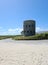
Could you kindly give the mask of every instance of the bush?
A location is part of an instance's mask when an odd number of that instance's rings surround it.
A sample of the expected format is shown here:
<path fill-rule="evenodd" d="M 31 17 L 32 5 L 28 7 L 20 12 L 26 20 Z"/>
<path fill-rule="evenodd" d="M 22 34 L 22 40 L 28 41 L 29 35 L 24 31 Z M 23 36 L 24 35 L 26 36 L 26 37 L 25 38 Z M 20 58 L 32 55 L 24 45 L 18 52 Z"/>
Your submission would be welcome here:
<path fill-rule="evenodd" d="M 44 33 L 40 34 L 37 34 L 33 36 L 17 36 L 12 39 L 19 40 L 39 40 L 48 39 L 48 33 Z"/>
<path fill-rule="evenodd" d="M 15 40 L 39 40 L 48 39 L 48 33 L 43 33 L 41 34 L 37 34 L 33 36 L 26 36 L 18 35 L 14 35 L 10 36 L 12 35 L 6 36 L 0 36 L 0 41 L 2 39 L 11 38 Z"/>

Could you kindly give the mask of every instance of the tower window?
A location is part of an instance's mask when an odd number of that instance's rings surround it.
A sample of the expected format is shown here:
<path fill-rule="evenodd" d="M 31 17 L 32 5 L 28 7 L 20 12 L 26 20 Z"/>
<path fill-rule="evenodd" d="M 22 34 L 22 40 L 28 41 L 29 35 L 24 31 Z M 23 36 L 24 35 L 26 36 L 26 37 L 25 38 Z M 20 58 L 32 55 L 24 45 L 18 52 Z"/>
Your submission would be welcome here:
<path fill-rule="evenodd" d="M 29 31 L 26 32 L 29 33 Z"/>
<path fill-rule="evenodd" d="M 33 25 L 32 26 L 33 28 Z"/>
<path fill-rule="evenodd" d="M 32 31 L 29 32 L 32 33 Z"/>
<path fill-rule="evenodd" d="M 29 26 L 30 28 L 30 25 Z"/>
<path fill-rule="evenodd" d="M 27 25 L 26 26 L 27 28 Z"/>

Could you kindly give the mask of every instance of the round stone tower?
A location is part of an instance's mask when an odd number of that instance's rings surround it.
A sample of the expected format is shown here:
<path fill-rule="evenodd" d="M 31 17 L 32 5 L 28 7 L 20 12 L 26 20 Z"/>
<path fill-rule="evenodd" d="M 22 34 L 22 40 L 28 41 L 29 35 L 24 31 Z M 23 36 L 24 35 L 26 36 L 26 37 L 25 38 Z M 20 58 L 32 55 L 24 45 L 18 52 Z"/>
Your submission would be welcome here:
<path fill-rule="evenodd" d="M 26 36 L 30 36 L 35 35 L 35 21 L 33 20 L 27 20 L 25 21 L 24 22 L 23 27 L 25 37 Z"/>

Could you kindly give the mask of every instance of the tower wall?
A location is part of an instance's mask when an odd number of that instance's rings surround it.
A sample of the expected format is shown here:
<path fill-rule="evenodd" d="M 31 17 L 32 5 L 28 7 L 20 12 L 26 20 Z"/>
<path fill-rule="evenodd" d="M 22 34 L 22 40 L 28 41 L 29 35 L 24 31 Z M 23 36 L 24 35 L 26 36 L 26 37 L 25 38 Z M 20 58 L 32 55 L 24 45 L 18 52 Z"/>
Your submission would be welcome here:
<path fill-rule="evenodd" d="M 33 20 L 28 20 L 24 21 L 23 27 L 24 31 L 24 35 L 26 36 L 30 36 L 35 35 L 35 21 Z"/>

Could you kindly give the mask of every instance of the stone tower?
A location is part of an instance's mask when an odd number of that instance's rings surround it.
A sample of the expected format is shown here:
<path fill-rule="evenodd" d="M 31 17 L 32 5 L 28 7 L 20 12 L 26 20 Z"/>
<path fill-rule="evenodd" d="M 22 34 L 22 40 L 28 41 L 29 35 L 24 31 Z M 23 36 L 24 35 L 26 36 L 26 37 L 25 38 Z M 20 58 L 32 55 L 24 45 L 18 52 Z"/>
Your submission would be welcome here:
<path fill-rule="evenodd" d="M 27 20 L 25 21 L 24 22 L 23 27 L 25 37 L 26 36 L 30 36 L 35 35 L 35 21 L 33 20 Z"/>

